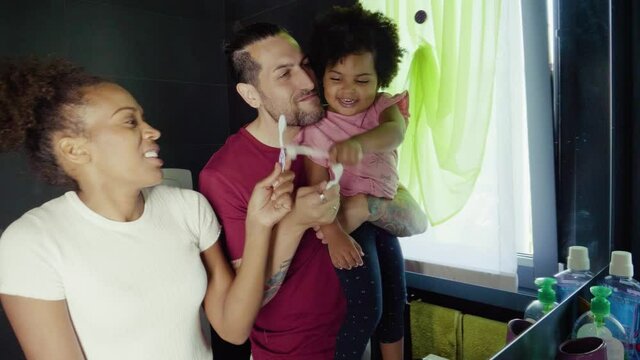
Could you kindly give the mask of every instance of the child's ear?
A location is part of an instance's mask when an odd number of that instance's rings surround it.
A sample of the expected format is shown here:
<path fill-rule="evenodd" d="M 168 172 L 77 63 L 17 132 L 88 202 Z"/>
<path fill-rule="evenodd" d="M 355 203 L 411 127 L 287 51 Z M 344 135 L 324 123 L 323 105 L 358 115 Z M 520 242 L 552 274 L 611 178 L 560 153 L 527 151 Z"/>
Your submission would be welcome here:
<path fill-rule="evenodd" d="M 239 83 L 235 86 L 237 91 L 247 104 L 248 104 L 252 107 L 258 109 L 261 105 L 261 99 L 260 94 L 256 88 L 256 87 L 251 84 L 245 83 Z"/>

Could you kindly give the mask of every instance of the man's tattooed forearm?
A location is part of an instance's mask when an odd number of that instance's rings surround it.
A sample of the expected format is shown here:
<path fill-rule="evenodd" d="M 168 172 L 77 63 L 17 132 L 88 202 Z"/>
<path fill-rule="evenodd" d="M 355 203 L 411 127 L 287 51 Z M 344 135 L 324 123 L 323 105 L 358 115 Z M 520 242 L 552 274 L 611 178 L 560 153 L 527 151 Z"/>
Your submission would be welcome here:
<path fill-rule="evenodd" d="M 369 211 L 371 215 L 370 221 L 375 225 L 383 229 L 396 236 L 408 236 L 426 232 L 427 221 L 426 216 L 416 201 L 412 198 L 408 191 L 400 186 L 395 198 L 391 200 L 369 196 L 368 199 Z"/>
<path fill-rule="evenodd" d="M 282 262 L 279 269 L 272 277 L 268 279 L 265 285 L 265 290 L 263 300 L 263 305 L 267 304 L 276 294 L 280 288 L 284 280 L 290 266 L 292 258 Z"/>

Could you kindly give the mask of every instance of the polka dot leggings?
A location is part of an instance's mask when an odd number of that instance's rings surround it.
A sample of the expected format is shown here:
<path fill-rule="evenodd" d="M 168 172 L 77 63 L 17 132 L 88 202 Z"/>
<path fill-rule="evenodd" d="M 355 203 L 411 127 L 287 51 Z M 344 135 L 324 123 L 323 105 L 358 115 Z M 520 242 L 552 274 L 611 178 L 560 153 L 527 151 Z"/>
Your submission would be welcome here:
<path fill-rule="evenodd" d="M 345 319 L 337 336 L 336 345 L 335 360 L 361 360 L 368 341 L 373 334 L 383 343 L 389 343 L 397 341 L 403 337 L 404 325 L 404 308 L 406 301 L 406 292 L 403 255 L 397 238 L 371 224 L 366 223 L 355 231 L 351 235 L 361 246 L 365 255 L 363 259 L 364 265 L 351 270 L 337 270 L 347 302 L 347 310 Z"/>

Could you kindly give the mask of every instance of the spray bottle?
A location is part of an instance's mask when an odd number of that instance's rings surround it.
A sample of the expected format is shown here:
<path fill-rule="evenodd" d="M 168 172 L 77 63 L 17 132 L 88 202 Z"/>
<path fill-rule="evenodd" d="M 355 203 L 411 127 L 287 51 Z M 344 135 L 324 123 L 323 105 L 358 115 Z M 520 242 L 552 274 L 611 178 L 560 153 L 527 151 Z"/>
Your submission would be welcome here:
<path fill-rule="evenodd" d="M 605 277 L 602 285 L 611 289 L 612 293 L 610 298 L 611 306 L 611 313 L 617 318 L 624 328 L 628 336 L 628 342 L 625 342 L 625 351 L 629 359 L 636 360 L 640 359 L 639 353 L 640 343 L 640 283 L 633 278 L 634 272 L 631 253 L 624 251 L 613 251 L 611 255 L 611 260 L 609 268 L 609 276 Z"/>
<path fill-rule="evenodd" d="M 557 279 L 557 294 L 558 302 L 561 302 L 567 298 L 585 283 L 592 279 L 594 275 L 590 271 L 590 263 L 588 253 L 588 248 L 581 246 L 571 246 L 569 249 L 569 253 L 567 259 L 567 269 L 553 276 Z"/>

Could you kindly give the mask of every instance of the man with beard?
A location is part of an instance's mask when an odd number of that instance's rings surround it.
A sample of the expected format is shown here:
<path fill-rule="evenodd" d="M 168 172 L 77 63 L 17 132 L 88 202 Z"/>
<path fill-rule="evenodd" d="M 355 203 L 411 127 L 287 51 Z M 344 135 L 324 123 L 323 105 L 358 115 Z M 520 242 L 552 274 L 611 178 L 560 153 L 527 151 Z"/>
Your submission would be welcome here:
<path fill-rule="evenodd" d="M 211 203 L 222 223 L 227 254 L 235 268 L 242 266 L 247 200 L 264 169 L 272 170 L 279 157 L 278 117 L 283 113 L 289 123 L 284 135 L 285 143 L 291 141 L 301 126 L 314 123 L 322 117 L 323 111 L 315 87 L 315 78 L 306 58 L 293 38 L 280 27 L 269 24 L 255 24 L 237 32 L 225 49 L 238 82 L 236 89 L 245 101 L 259 112 L 257 118 L 229 138 L 221 149 L 214 154 L 201 172 L 199 178 L 200 190 Z M 290 165 L 296 176 L 294 184 L 297 189 L 294 208 L 277 226 L 273 233 L 265 286 L 264 305 L 258 315 L 250 337 L 253 358 L 257 360 L 270 358 L 324 360 L 333 358 L 336 334 L 344 317 L 345 303 L 340 285 L 326 248 L 317 237 L 311 228 L 333 222 L 339 208 L 339 186 L 325 191 L 325 183 L 306 186 L 304 159 L 299 158 Z"/>
<path fill-rule="evenodd" d="M 261 174 L 270 171 L 278 161 L 280 152 L 278 119 L 281 114 L 286 116 L 287 127 L 284 133 L 284 143 L 290 143 L 302 126 L 310 125 L 320 120 L 324 113 L 317 93 L 315 77 L 307 59 L 294 39 L 281 27 L 271 24 L 260 23 L 248 26 L 236 32 L 225 49 L 236 83 L 236 89 L 246 103 L 257 110 L 257 118 L 228 138 L 223 147 L 214 154 L 201 172 L 199 179 L 200 190 L 211 203 L 222 224 L 225 236 L 223 240 L 229 258 L 236 269 L 242 266 L 247 201 Z M 258 315 L 250 336 L 252 356 L 256 360 L 273 359 L 320 360 L 334 359 L 336 333 L 343 321 L 346 306 L 341 287 L 326 247 L 317 237 L 314 228 L 334 222 L 340 206 L 339 186 L 325 190 L 326 182 L 309 185 L 306 180 L 304 158 L 298 158 L 289 165 L 296 176 L 294 183 L 297 190 L 292 211 L 279 222 L 272 234 L 269 260 L 267 265 L 263 306 Z M 393 210 L 386 210 L 387 201 L 369 201 L 363 196 L 345 200 L 342 205 L 342 214 L 349 212 L 349 219 L 360 219 L 344 230 L 349 233 L 365 221 L 387 217 L 395 223 L 399 217 L 410 224 L 411 211 L 396 211 L 406 206 L 402 203 Z M 373 226 L 367 223 L 354 232 L 352 236 L 372 236 Z"/>

